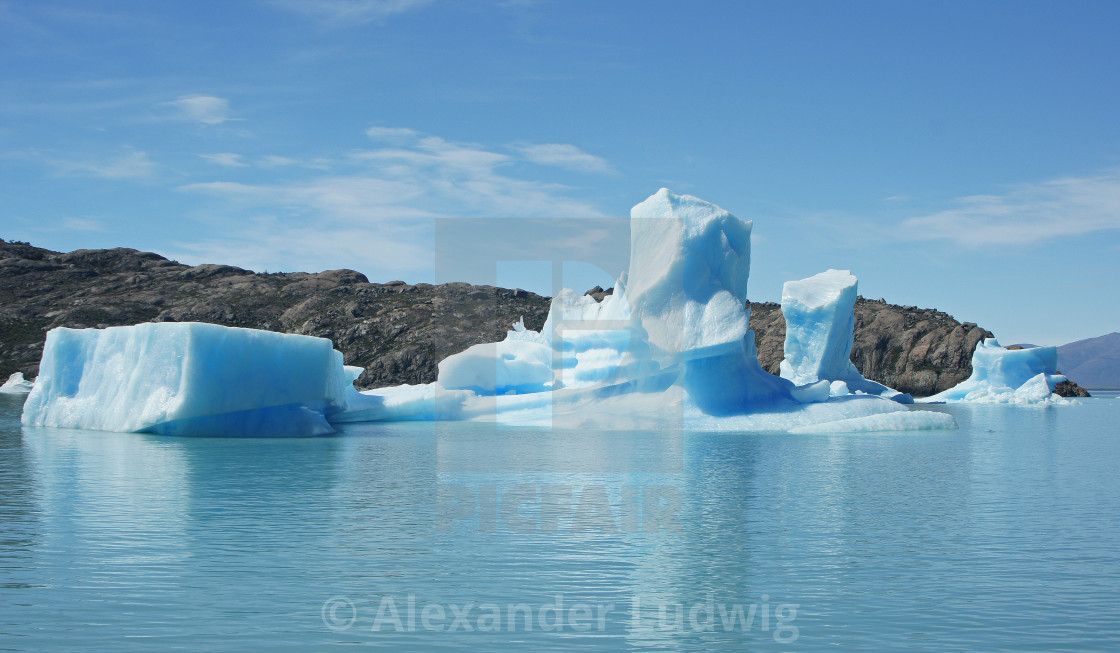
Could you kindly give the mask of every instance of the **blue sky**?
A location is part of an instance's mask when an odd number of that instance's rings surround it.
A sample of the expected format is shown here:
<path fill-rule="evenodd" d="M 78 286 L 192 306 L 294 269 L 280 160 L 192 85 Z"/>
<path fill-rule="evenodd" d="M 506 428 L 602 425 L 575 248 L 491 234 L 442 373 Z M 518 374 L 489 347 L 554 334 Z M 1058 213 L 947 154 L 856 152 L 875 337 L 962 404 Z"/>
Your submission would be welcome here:
<path fill-rule="evenodd" d="M 1120 330 L 1120 119 L 1120 4 L 1105 2 L 755 2 L 723 3 L 395 0 L 245 0 L 237 2 L 0 2 L 0 236 L 59 250 L 121 246 L 155 251 L 187 263 L 222 262 L 270 272 L 354 267 L 376 280 L 434 281 L 448 256 L 469 259 L 493 241 L 486 230 L 458 229 L 459 247 L 434 249 L 442 218 L 619 218 L 661 186 L 702 197 L 755 222 L 751 297 L 778 300 L 782 283 L 833 267 L 853 270 L 865 296 L 940 309 L 991 329 L 1005 342 L 1057 344 Z M 616 233 L 598 223 L 564 243 L 571 253 L 609 248 Z M 524 273 L 513 263 L 498 266 L 497 280 L 550 294 L 549 274 Z M 527 260 L 543 233 L 508 223 Z M 577 267 L 564 278 L 581 290 L 596 276 Z"/>

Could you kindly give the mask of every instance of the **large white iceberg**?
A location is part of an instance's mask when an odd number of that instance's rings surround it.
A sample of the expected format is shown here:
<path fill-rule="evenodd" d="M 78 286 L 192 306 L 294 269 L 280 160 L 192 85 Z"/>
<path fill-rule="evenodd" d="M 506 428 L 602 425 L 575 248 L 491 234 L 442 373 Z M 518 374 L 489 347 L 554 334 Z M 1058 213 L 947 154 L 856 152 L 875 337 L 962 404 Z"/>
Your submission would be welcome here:
<path fill-rule="evenodd" d="M 923 402 L 1025 404 L 1066 404 L 1071 402 L 1052 392 L 1056 384 L 1065 380 L 1064 376 L 1057 374 L 1057 347 L 1038 347 L 1010 350 L 1002 347 L 996 339 L 990 338 L 978 343 L 971 360 L 973 371 L 969 378 L 957 385 L 933 396 L 919 400 Z"/>
<path fill-rule="evenodd" d="M 33 383 L 26 380 L 21 372 L 14 372 L 0 387 L 0 394 L 25 394 L 30 393 L 33 387 Z"/>
<path fill-rule="evenodd" d="M 39 376 L 25 404 L 22 420 L 24 425 L 146 432 L 180 435 L 314 435 L 334 432 L 326 417 L 345 408 L 347 392 L 353 392 L 354 368 L 343 368 L 342 356 L 327 339 L 197 323 L 149 323 L 133 326 L 102 329 L 52 329 L 47 335 Z"/>
<path fill-rule="evenodd" d="M 913 411 L 874 395 L 897 393 L 854 374 L 842 374 L 864 393 L 831 398 L 829 379 L 816 378 L 797 383 L 765 372 L 758 363 L 747 300 L 751 224 L 710 203 L 663 189 L 631 210 L 631 266 L 617 281 L 614 293 L 599 302 L 566 289 L 555 297 L 541 333 L 516 325 L 502 342 L 476 346 L 442 361 L 437 383 L 372 390 L 351 396 L 349 410 L 332 418 L 337 421 L 412 419 L 490 419 L 527 424 L 566 424 L 608 428 L 681 426 L 691 428 L 786 431 L 815 425 L 826 432 L 831 422 L 841 430 L 885 430 L 953 427 L 951 416 Z M 851 351 L 851 301 L 847 302 L 848 323 L 823 335 L 837 341 L 845 359 Z M 833 299 L 832 312 L 843 312 L 843 301 Z M 890 419 L 867 419 L 877 415 L 895 415 Z"/>
<path fill-rule="evenodd" d="M 800 385 L 811 384 L 823 380 L 830 381 L 830 391 L 833 396 L 841 396 L 857 392 L 882 396 L 904 403 L 913 403 L 913 397 L 864 378 L 850 359 L 854 338 L 854 307 L 858 294 L 858 279 L 848 271 L 831 269 L 805 279 L 786 282 L 783 287 L 781 309 L 786 322 L 786 334 L 784 346 L 784 358 L 780 365 L 780 376 Z"/>

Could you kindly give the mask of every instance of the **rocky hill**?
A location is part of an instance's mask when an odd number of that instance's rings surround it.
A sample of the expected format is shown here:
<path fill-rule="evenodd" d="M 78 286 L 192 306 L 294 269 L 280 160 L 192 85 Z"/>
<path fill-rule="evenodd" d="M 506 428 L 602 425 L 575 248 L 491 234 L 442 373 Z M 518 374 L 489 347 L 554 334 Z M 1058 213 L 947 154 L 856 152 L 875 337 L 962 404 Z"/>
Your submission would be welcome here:
<path fill-rule="evenodd" d="M 457 283 L 443 284 L 370 283 L 365 276 L 350 269 L 315 273 L 258 273 L 226 265 L 187 266 L 152 253 L 123 248 L 60 253 L 21 243 L 0 241 L 0 381 L 16 370 L 35 378 L 46 330 L 56 327 L 103 327 L 151 321 L 199 321 L 331 338 L 348 363 L 366 368 L 357 384 L 363 388 L 434 381 L 441 358 L 478 343 L 498 341 L 520 316 L 531 330 L 543 327 L 550 299 L 525 291 Z M 949 388 L 969 376 L 971 354 L 979 340 L 992 334 L 972 323 L 961 323 L 943 312 L 860 299 L 855 306 L 856 324 L 852 360 L 865 377 L 920 397 Z M 751 327 L 755 329 L 760 361 L 767 370 L 777 374 L 786 327 L 778 304 L 756 303 L 752 305 Z M 609 292 L 597 287 L 590 292 L 600 300 Z"/>

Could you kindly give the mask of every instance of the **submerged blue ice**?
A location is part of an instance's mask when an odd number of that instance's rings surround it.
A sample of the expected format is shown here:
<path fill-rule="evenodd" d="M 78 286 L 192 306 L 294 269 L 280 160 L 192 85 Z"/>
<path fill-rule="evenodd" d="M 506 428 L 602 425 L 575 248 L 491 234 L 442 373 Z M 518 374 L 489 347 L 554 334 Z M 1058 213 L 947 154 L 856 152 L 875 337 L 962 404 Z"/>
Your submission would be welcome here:
<path fill-rule="evenodd" d="M 631 210 L 631 266 L 601 303 L 566 289 L 554 297 L 547 320 L 540 333 L 516 324 L 502 342 L 477 345 L 440 362 L 437 382 L 357 392 L 352 385 L 357 369 L 343 367 L 341 356 L 327 340 L 199 324 L 147 324 L 98 330 L 57 329 L 48 336 L 39 379 L 25 406 L 24 424 L 191 435 L 312 435 L 331 432 L 331 423 L 389 420 L 488 420 L 506 423 L 604 428 L 689 428 L 812 432 L 841 432 L 955 427 L 950 415 L 912 410 L 876 395 L 891 393 L 837 363 L 851 349 L 850 289 L 844 285 L 821 308 L 789 313 L 792 380 L 769 374 L 758 364 L 747 299 L 752 225 L 705 201 L 663 189 Z M 832 316 L 823 328 L 814 327 L 815 311 Z M 856 385 L 852 393 L 838 393 L 835 380 Z"/>

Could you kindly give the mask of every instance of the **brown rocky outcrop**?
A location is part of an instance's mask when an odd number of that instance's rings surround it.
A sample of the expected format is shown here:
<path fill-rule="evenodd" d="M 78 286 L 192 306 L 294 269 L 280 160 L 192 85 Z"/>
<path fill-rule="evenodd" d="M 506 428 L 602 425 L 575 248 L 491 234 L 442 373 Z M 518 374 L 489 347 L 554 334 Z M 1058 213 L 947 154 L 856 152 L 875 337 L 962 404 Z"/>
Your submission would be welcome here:
<path fill-rule="evenodd" d="M 1074 382 L 1067 379 L 1068 380 L 1057 383 L 1054 388 L 1054 393 L 1064 397 L 1079 397 L 1086 398 L 1091 396 L 1089 392 Z"/>

